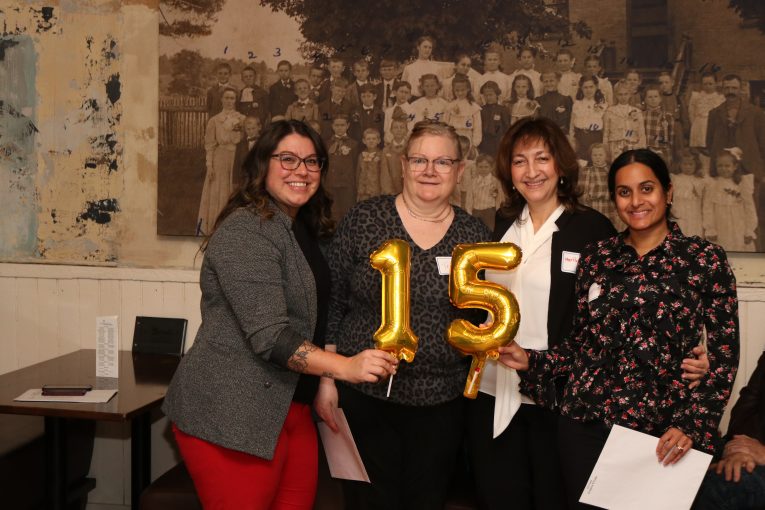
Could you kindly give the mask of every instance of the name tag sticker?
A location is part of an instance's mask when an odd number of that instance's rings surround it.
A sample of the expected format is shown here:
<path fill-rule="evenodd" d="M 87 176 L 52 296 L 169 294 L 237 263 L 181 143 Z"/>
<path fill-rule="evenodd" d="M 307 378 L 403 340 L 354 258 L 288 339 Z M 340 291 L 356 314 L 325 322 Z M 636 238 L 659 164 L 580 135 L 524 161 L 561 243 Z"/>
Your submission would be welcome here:
<path fill-rule="evenodd" d="M 576 252 L 562 251 L 561 267 L 561 271 L 564 272 L 574 274 L 581 254 Z"/>
<path fill-rule="evenodd" d="M 451 257 L 439 256 L 436 259 L 438 270 L 440 275 L 449 275 L 451 267 Z"/>
<path fill-rule="evenodd" d="M 588 293 L 588 302 L 592 302 L 593 301 L 599 297 L 601 292 L 601 286 L 597 283 L 593 283 L 590 287 Z"/>

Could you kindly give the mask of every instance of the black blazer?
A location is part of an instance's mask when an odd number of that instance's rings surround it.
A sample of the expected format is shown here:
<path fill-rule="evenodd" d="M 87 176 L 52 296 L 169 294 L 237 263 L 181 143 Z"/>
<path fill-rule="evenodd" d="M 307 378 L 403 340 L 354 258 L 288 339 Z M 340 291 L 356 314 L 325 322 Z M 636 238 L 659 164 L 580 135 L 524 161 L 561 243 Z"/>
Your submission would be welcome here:
<path fill-rule="evenodd" d="M 610 221 L 602 214 L 588 207 L 583 207 L 579 210 L 564 211 L 556 222 L 559 230 L 552 235 L 551 258 L 551 283 L 547 319 L 548 344 L 550 348 L 562 342 L 572 329 L 576 306 L 575 286 L 576 274 L 561 271 L 562 251 L 581 253 L 586 245 L 615 235 L 616 231 Z M 492 241 L 499 241 L 517 218 L 503 217 L 498 210 Z"/>
<path fill-rule="evenodd" d="M 757 366 L 745 387 L 741 390 L 739 398 L 732 410 L 727 439 L 732 439 L 734 434 L 745 434 L 765 444 L 765 351 L 759 358 Z"/>

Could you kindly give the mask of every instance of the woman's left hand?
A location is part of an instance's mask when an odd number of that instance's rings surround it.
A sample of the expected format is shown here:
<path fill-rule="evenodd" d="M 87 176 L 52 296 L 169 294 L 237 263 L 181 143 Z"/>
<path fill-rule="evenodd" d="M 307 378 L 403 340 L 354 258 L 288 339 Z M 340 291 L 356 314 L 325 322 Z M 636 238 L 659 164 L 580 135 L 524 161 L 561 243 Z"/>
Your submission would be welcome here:
<path fill-rule="evenodd" d="M 683 371 L 682 378 L 690 382 L 689 389 L 695 388 L 701 384 L 701 378 L 709 372 L 710 365 L 706 350 L 703 345 L 699 345 L 693 348 L 693 353 L 696 358 L 687 358 L 682 360 L 681 368 Z"/>
<path fill-rule="evenodd" d="M 671 426 L 660 438 L 656 450 L 656 454 L 659 461 L 665 466 L 677 463 L 693 446 L 693 440 L 679 429 Z"/>

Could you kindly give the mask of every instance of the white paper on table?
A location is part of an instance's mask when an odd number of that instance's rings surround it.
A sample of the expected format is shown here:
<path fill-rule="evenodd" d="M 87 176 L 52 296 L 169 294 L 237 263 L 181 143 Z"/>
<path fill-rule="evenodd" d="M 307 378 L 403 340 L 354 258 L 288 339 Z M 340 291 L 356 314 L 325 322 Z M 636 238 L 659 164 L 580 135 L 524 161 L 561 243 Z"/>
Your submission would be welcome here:
<path fill-rule="evenodd" d="M 334 418 L 339 430 L 334 432 L 323 422 L 318 422 L 318 427 L 331 475 L 334 478 L 370 482 L 369 478 L 357 448 L 344 413 L 341 408 L 335 408 L 334 413 Z"/>
<path fill-rule="evenodd" d="M 96 349 L 96 377 L 118 378 L 119 360 L 118 316 L 102 316 L 96 318 L 96 334 L 97 338 Z"/>
<path fill-rule="evenodd" d="M 81 396 L 42 396 L 42 389 L 38 388 L 28 390 L 21 395 L 15 398 L 14 401 L 41 402 L 83 403 L 103 403 L 107 402 L 117 393 L 117 389 L 107 390 L 91 390 Z"/>
<path fill-rule="evenodd" d="M 678 510 L 690 508 L 696 494 L 712 459 L 711 455 L 695 450 L 689 450 L 678 463 L 665 467 L 659 462 L 655 452 L 658 441 L 656 437 L 616 425 L 612 429 L 579 501 L 588 504 L 613 510 Z"/>

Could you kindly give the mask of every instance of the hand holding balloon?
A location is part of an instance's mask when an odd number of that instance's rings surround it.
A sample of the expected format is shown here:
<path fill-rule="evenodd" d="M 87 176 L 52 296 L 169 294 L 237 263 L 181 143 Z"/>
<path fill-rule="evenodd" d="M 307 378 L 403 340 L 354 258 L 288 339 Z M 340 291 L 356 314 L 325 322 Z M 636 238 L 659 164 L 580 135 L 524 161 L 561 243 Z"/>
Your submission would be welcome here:
<path fill-rule="evenodd" d="M 447 340 L 451 345 L 464 354 L 474 356 L 464 393 L 467 398 L 476 398 L 483 368 L 487 359 L 496 359 L 500 356 L 498 349 L 512 340 L 517 332 L 520 317 L 518 304 L 513 294 L 499 284 L 480 280 L 476 274 L 482 269 L 494 269 L 507 270 L 515 267 L 521 262 L 521 249 L 511 243 L 479 243 L 457 245 L 453 251 L 449 287 L 449 293 L 452 303 L 459 308 L 480 308 L 488 311 L 492 316 L 484 326 L 476 326 L 464 320 L 454 320 L 447 330 Z"/>

